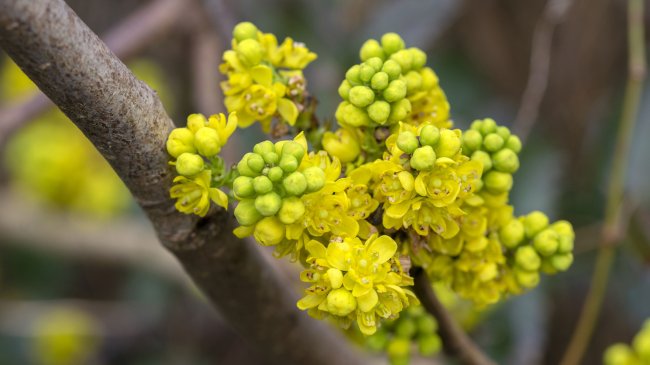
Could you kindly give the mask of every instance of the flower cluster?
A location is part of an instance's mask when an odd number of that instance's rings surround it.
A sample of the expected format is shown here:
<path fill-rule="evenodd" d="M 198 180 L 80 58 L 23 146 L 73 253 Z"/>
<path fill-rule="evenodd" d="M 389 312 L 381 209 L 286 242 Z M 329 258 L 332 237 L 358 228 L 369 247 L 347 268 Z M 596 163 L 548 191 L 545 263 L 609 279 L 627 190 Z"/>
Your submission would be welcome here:
<path fill-rule="evenodd" d="M 314 240 L 307 243 L 308 256 L 307 260 L 308 268 L 301 273 L 301 280 L 312 284 L 306 291 L 306 296 L 297 302 L 298 308 L 309 311 L 312 316 L 319 318 L 327 316 L 338 320 L 346 329 L 354 320 L 363 334 L 370 335 L 376 332 L 380 319 L 395 319 L 401 311 L 417 300 L 411 291 L 402 287 L 413 285 L 413 280 L 404 272 L 400 263 L 395 257 L 398 247 L 395 241 L 388 236 L 378 236 L 374 234 L 364 242 L 357 238 L 335 239 L 326 246 Z"/>
<path fill-rule="evenodd" d="M 293 126 L 305 96 L 302 70 L 316 55 L 289 39 L 279 46 L 273 35 L 262 33 L 250 23 L 240 23 L 234 30 L 233 49 L 226 52 L 221 70 L 229 76 L 223 86 L 229 111 L 238 111 L 225 122 L 225 116 L 206 118 L 193 114 L 187 128 L 175 129 L 167 146 L 180 177 L 172 189 L 179 211 L 206 214 L 210 198 L 225 207 L 228 197 L 216 188 L 227 184 L 238 203 L 233 214 L 240 225 L 234 232 L 239 237 L 252 236 L 262 245 L 274 247 L 276 257 L 288 255 L 306 268 L 299 277 L 310 285 L 296 305 L 316 318 L 330 318 L 346 328 L 354 324 L 365 335 L 376 334 L 395 364 L 407 362 L 415 333 L 423 354 L 434 353 L 440 345 L 430 320 L 413 310 L 398 320 L 404 310 L 418 301 L 408 287 L 414 284 L 407 271 L 412 265 L 422 268 L 436 287 L 443 287 L 481 307 L 496 302 L 505 296 L 520 293 L 539 284 L 540 272 L 551 274 L 565 270 L 571 265 L 574 234 L 568 221 L 550 222 L 541 211 L 517 218 L 508 202 L 514 174 L 519 168 L 520 140 L 490 118 L 474 122 L 469 130 L 454 129 L 449 114 L 449 104 L 433 70 L 426 66 L 427 54 L 416 48 L 407 48 L 400 36 L 388 32 L 380 40 L 368 40 L 360 50 L 361 63 L 350 68 L 338 90 L 343 99 L 335 113 L 339 127 L 336 131 L 306 130 L 290 140 L 260 142 L 242 157 L 231 174 L 223 172 L 223 163 L 216 155 L 238 124 L 245 127 L 258 120 L 266 130 L 277 115 Z M 311 151 L 305 134 L 314 148 L 323 147 L 324 151 Z M 382 320 L 396 321 L 382 329 Z"/>
<path fill-rule="evenodd" d="M 223 147 L 237 127 L 238 119 L 236 113 L 232 113 L 227 117 L 223 114 L 213 115 L 208 118 L 201 114 L 193 114 L 187 117 L 187 126 L 173 129 L 167 140 L 166 147 L 173 160 L 169 163 L 174 165 L 178 176 L 173 180 L 174 184 L 170 190 L 170 197 L 176 199 L 176 207 L 180 212 L 205 216 L 209 210 L 211 201 L 227 210 L 228 204 L 228 195 L 217 188 L 226 185 L 230 176 L 225 170 L 223 161 L 218 155 Z"/>
<path fill-rule="evenodd" d="M 650 365 L 650 319 L 647 319 L 644 324 L 640 332 L 636 335 L 632 341 L 632 346 L 622 343 L 618 343 L 611 346 L 605 352 L 603 361 L 604 365 Z"/>
<path fill-rule="evenodd" d="M 309 51 L 303 44 L 287 38 L 279 45 L 275 35 L 259 31 L 256 26 L 248 22 L 238 23 L 233 32 L 232 49 L 225 52 L 223 56 L 224 63 L 220 67 L 220 71 L 228 77 L 221 85 L 225 97 L 224 102 L 229 112 L 237 112 L 240 126 L 246 128 L 256 121 L 260 122 L 265 131 L 269 130 L 273 118 L 277 117 L 290 125 L 294 125 L 303 106 L 306 83 L 302 70 L 317 57 L 315 53 Z"/>
<path fill-rule="evenodd" d="M 366 346 L 375 351 L 386 351 L 392 365 L 408 364 L 413 351 L 414 343 L 417 345 L 417 352 L 423 356 L 432 356 L 440 351 L 441 347 L 441 341 L 436 332 L 438 327 L 435 318 L 429 314 L 420 306 L 412 306 L 403 312 L 398 319 L 386 322 L 384 326 L 376 333 L 366 338 Z"/>

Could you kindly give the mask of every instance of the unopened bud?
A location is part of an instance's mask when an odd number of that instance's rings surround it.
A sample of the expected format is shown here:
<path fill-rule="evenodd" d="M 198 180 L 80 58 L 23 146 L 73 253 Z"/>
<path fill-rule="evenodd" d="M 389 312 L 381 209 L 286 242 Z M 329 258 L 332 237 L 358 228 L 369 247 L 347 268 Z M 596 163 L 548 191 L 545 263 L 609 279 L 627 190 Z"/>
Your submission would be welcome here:
<path fill-rule="evenodd" d="M 496 193 L 500 193 L 509 191 L 512 187 L 513 181 L 511 174 L 495 171 L 489 171 L 484 177 L 485 187 L 489 190 Z"/>
<path fill-rule="evenodd" d="M 166 145 L 167 150 L 170 155 L 176 158 L 184 153 L 195 153 L 196 151 L 194 144 L 194 133 L 187 128 L 175 128 L 170 134 L 167 140 Z"/>
<path fill-rule="evenodd" d="M 390 104 L 387 102 L 382 100 L 378 100 L 369 106 L 367 110 L 369 118 L 373 121 L 378 124 L 385 124 L 389 117 L 390 116 L 391 108 Z"/>
<path fill-rule="evenodd" d="M 419 146 L 418 140 L 414 133 L 406 131 L 399 134 L 397 138 L 397 142 L 396 143 L 399 148 L 403 151 L 410 154 Z"/>
<path fill-rule="evenodd" d="M 509 173 L 511 174 L 517 171 L 519 167 L 519 161 L 518 157 L 516 153 L 509 149 L 502 149 L 494 154 L 492 159 L 495 169 L 499 171 Z"/>
<path fill-rule="evenodd" d="M 525 231 L 523 223 L 516 219 L 511 219 L 507 224 L 500 229 L 499 233 L 499 237 L 502 244 L 508 248 L 512 249 L 519 245 L 525 237 Z"/>
<path fill-rule="evenodd" d="M 283 186 L 288 194 L 297 196 L 302 195 L 307 188 L 307 182 L 306 178 L 304 174 L 296 171 L 292 173 L 283 180 Z"/>
<path fill-rule="evenodd" d="M 211 157 L 216 155 L 220 152 L 221 148 L 220 140 L 218 134 L 216 130 L 208 127 L 201 127 L 195 134 L 195 145 L 197 149 L 200 154 L 207 157 Z"/>
<path fill-rule="evenodd" d="M 420 142 L 423 146 L 426 145 L 434 147 L 438 144 L 440 137 L 440 130 L 436 127 L 432 125 L 426 125 L 421 129 L 420 134 Z"/>
<path fill-rule="evenodd" d="M 516 264 L 525 270 L 530 271 L 535 271 L 539 270 L 541 263 L 541 259 L 534 248 L 530 246 L 526 245 L 518 248 L 515 254 L 515 260 Z"/>
<path fill-rule="evenodd" d="M 363 44 L 360 50 L 360 60 L 365 61 L 374 57 L 378 57 L 383 60 L 385 56 L 383 49 L 379 42 L 373 39 L 370 39 Z"/>
<path fill-rule="evenodd" d="M 327 307 L 329 312 L 337 316 L 344 317 L 351 313 L 355 310 L 357 306 L 357 302 L 351 292 L 344 288 L 340 288 L 331 291 L 327 296 Z"/>
<path fill-rule="evenodd" d="M 261 215 L 267 217 L 275 215 L 279 210 L 281 206 L 282 202 L 281 198 L 277 193 L 273 192 L 268 193 L 263 195 L 258 196 L 255 200 L 255 207 Z"/>
<path fill-rule="evenodd" d="M 419 171 L 430 170 L 435 164 L 436 158 L 436 154 L 431 146 L 426 145 L 418 148 L 414 151 L 412 156 L 410 162 L 411 167 Z"/>
<path fill-rule="evenodd" d="M 177 158 L 176 163 L 176 170 L 180 175 L 187 176 L 191 176 L 196 174 L 202 171 L 204 167 L 204 161 L 202 157 L 196 154 L 192 153 L 183 153 Z"/>
<path fill-rule="evenodd" d="M 243 40 L 250 39 L 256 39 L 258 31 L 257 27 L 253 24 L 249 22 L 239 22 L 235 27 L 233 31 L 233 36 L 238 42 L 242 42 Z"/>
<path fill-rule="evenodd" d="M 261 62 L 263 55 L 263 50 L 260 44 L 257 40 L 253 39 L 245 39 L 237 44 L 237 54 L 240 59 L 245 65 L 250 66 L 248 67 L 257 65 Z"/>
<path fill-rule="evenodd" d="M 295 197 L 291 197 L 283 199 L 282 206 L 278 214 L 278 217 L 282 223 L 287 224 L 293 224 L 304 215 L 305 210 L 305 206 L 299 198 Z"/>
<path fill-rule="evenodd" d="M 461 141 L 458 133 L 452 130 L 446 129 L 442 129 L 440 132 L 440 138 L 438 143 L 435 148 L 436 153 L 438 157 L 452 157 L 456 155 L 459 151 L 461 146 Z"/>
<path fill-rule="evenodd" d="M 402 99 L 405 97 L 407 89 L 404 81 L 398 79 L 390 82 L 386 89 L 383 92 L 383 96 L 385 100 L 391 103 Z"/>
<path fill-rule="evenodd" d="M 405 45 L 403 40 L 398 34 L 392 32 L 384 34 L 381 38 L 381 44 L 385 54 L 390 55 L 400 50 L 404 49 Z"/>
<path fill-rule="evenodd" d="M 349 101 L 356 106 L 362 108 L 370 104 L 374 101 L 375 94 L 369 87 L 365 86 L 355 86 L 350 89 L 349 96 Z"/>
<path fill-rule="evenodd" d="M 323 170 L 315 166 L 305 169 L 303 173 L 306 179 L 307 185 L 307 192 L 314 192 L 320 190 L 325 184 L 325 174 Z"/>
<path fill-rule="evenodd" d="M 270 179 L 266 176 L 258 176 L 253 179 L 253 185 L 254 189 L 257 194 L 265 194 L 271 192 L 273 189 L 273 184 Z"/>
<path fill-rule="evenodd" d="M 241 198 L 246 198 L 251 197 L 255 195 L 255 191 L 253 185 L 253 179 L 249 177 L 243 176 L 238 176 L 233 182 L 233 191 L 236 197 Z"/>
<path fill-rule="evenodd" d="M 285 226 L 275 217 L 266 217 L 261 220 L 256 224 L 254 232 L 254 238 L 261 244 L 265 246 L 277 245 L 284 239 L 285 235 Z"/>
<path fill-rule="evenodd" d="M 254 205 L 254 200 L 250 199 L 250 200 L 247 199 L 239 202 L 234 211 L 234 215 L 240 225 L 245 226 L 250 226 L 254 224 L 259 221 L 262 217 L 260 213 L 257 210 Z"/>

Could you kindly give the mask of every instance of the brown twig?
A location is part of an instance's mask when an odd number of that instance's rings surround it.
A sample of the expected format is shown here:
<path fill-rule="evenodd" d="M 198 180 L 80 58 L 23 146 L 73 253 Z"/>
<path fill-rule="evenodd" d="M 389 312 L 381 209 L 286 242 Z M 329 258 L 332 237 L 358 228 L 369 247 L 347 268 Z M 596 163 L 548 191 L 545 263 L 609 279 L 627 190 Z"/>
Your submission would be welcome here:
<path fill-rule="evenodd" d="M 167 32 L 172 29 L 186 5 L 184 0 L 156 0 L 136 11 L 106 33 L 102 38 L 114 54 L 122 60 L 128 60 Z M 43 93 L 38 92 L 29 99 L 24 102 L 15 105 L 11 105 L 0 109 L 0 151 L 13 133 L 26 123 L 35 118 L 54 106 Z"/>
<path fill-rule="evenodd" d="M 436 318 L 439 328 L 438 332 L 443 344 L 443 348 L 448 355 L 456 357 L 464 364 L 469 365 L 495 365 L 497 364 L 487 357 L 475 343 L 471 340 L 460 326 L 437 298 L 424 270 L 420 268 L 416 268 L 412 270 L 415 281 L 414 290 L 419 300 L 426 310 Z"/>
<path fill-rule="evenodd" d="M 600 244 L 590 288 L 581 313 L 574 333 L 560 364 L 565 365 L 576 365 L 580 363 L 594 331 L 608 284 L 609 275 L 613 263 L 616 245 L 623 238 L 624 191 L 625 179 L 627 171 L 628 157 L 631 146 L 633 133 L 638 117 L 640 102 L 647 70 L 646 50 L 645 49 L 644 0 L 628 0 L 628 77 L 622 111 L 609 181 L 605 211 L 605 217 Z"/>
<path fill-rule="evenodd" d="M 556 26 L 564 19 L 572 3 L 572 0 L 548 0 L 546 6 L 533 34 L 529 74 L 526 86 L 522 96 L 520 107 L 513 125 L 513 130 L 524 143 L 538 118 L 540 106 L 544 96 L 547 87 L 549 76 L 553 37 Z"/>
<path fill-rule="evenodd" d="M 0 4 L 0 45 L 52 101 L 70 118 L 98 149 L 119 175 L 152 222 L 160 240 L 178 259 L 192 278 L 235 329 L 277 363 L 324 365 L 329 364 L 365 364 L 371 361 L 359 354 L 325 324 L 315 321 L 295 308 L 295 296 L 280 277 L 264 260 L 255 247 L 234 237 L 232 230 L 235 226 L 233 216 L 221 209 L 214 209 L 203 219 L 179 213 L 168 195 L 173 176 L 164 146 L 167 136 L 174 126 L 154 91 L 133 76 L 129 70 L 62 0 L 2 0 Z"/>

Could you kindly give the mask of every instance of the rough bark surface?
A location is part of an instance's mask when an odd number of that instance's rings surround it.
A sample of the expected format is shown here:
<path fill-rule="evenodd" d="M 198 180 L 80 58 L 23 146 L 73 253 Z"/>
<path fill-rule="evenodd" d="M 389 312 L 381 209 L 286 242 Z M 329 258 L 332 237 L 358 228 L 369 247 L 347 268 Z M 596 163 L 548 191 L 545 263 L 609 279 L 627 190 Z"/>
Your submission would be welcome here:
<path fill-rule="evenodd" d="M 295 297 L 253 246 L 235 238 L 232 234 L 234 223 L 230 213 L 215 208 L 204 220 L 178 213 L 168 195 L 172 177 L 164 147 L 166 138 L 173 126 L 155 92 L 134 77 L 127 68 L 76 15 L 62 0 L 0 0 L 0 45 L 52 101 L 80 128 L 117 172 L 151 220 L 162 243 L 175 254 L 189 274 L 235 328 L 273 362 L 317 365 L 322 364 L 363 364 L 368 362 L 325 325 L 311 319 L 295 308 Z"/>

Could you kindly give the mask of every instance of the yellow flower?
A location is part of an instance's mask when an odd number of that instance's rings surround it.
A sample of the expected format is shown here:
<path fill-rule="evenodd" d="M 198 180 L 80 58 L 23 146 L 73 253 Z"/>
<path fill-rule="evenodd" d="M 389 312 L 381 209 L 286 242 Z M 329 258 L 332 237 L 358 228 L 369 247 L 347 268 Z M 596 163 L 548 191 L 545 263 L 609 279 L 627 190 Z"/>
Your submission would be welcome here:
<path fill-rule="evenodd" d="M 306 296 L 297 302 L 298 309 L 309 310 L 309 314 L 318 318 L 328 315 L 338 319 L 343 326 L 348 326 L 352 321 L 356 321 L 362 333 L 368 335 L 375 333 L 380 319 L 396 318 L 402 310 L 417 301 L 413 293 L 402 287 L 413 285 L 413 280 L 405 273 L 396 257 L 397 243 L 388 236 L 379 236 L 375 234 L 364 243 L 357 238 L 333 239 L 326 248 L 321 242 L 313 241 L 307 242 L 308 257 L 306 261 L 312 266 L 301 274 L 301 280 L 313 284 L 305 292 Z"/>
<path fill-rule="evenodd" d="M 228 203 L 228 197 L 224 192 L 216 188 L 210 188 L 211 174 L 209 170 L 205 170 L 190 179 L 184 176 L 177 176 L 174 180 L 174 184 L 170 190 L 170 197 L 178 200 L 175 205 L 177 210 L 186 214 L 195 214 L 202 217 L 206 215 L 209 209 L 211 200 L 225 209 L 227 209 Z"/>
<path fill-rule="evenodd" d="M 285 38 L 284 42 L 275 51 L 273 55 L 271 55 L 271 61 L 274 66 L 282 68 L 297 69 L 303 69 L 311 62 L 317 58 L 317 55 L 309 50 L 303 43 L 295 42 L 290 38 Z"/>
<path fill-rule="evenodd" d="M 361 151 L 359 143 L 353 131 L 346 128 L 341 128 L 334 132 L 325 132 L 322 139 L 323 148 L 331 155 L 336 157 L 343 163 L 348 163 L 354 161 L 359 155 Z"/>

